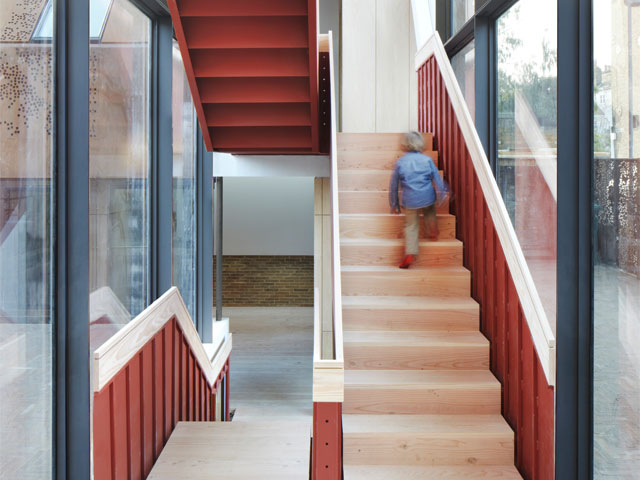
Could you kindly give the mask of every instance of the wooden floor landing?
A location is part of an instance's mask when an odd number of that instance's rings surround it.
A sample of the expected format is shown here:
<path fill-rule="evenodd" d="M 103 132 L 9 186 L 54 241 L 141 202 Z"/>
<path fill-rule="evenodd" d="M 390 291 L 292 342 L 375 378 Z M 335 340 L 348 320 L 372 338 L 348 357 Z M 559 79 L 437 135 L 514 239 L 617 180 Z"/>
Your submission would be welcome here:
<path fill-rule="evenodd" d="M 286 421 L 270 422 L 252 422 L 234 421 L 232 422 L 179 422 L 150 474 L 147 480 L 248 480 L 252 479 L 277 480 L 309 480 L 310 430 L 310 423 Z"/>

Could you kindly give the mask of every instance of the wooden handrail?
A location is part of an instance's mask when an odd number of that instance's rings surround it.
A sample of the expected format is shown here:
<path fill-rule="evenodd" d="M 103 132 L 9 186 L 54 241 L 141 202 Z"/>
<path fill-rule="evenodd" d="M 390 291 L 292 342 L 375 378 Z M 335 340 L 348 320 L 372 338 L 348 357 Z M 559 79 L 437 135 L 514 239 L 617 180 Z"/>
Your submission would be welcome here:
<path fill-rule="evenodd" d="M 470 114 L 438 33 L 436 31 L 415 56 L 415 67 L 418 71 L 431 56 L 435 57 L 446 89 L 449 93 L 452 106 L 471 157 L 472 163 L 504 253 L 531 337 L 549 385 L 555 385 L 556 360 L 555 347 L 555 336 L 544 309 L 498 187 Z"/>
<path fill-rule="evenodd" d="M 331 219 L 331 267 L 332 289 L 328 292 L 332 297 L 332 340 L 333 344 L 331 349 L 323 349 L 323 342 L 328 340 L 322 335 L 322 325 L 320 313 L 320 305 L 322 300 L 316 288 L 314 298 L 314 352 L 313 397 L 314 402 L 343 402 L 344 396 L 344 366 L 341 285 L 340 248 L 337 160 L 337 131 L 335 89 L 335 80 L 332 67 L 330 71 L 331 107 L 331 164 L 330 189 Z M 332 33 L 319 36 L 319 42 L 322 50 L 327 49 L 329 53 L 329 64 L 333 67 L 333 46 Z M 332 358 L 325 358 L 322 353 L 328 351 L 333 351 Z"/>
<path fill-rule="evenodd" d="M 146 344 L 170 321 L 175 318 L 189 344 L 195 358 L 205 375 L 210 386 L 214 385 L 220 372 L 229 356 L 232 344 L 231 334 L 227 333 L 216 342 L 213 359 L 208 355 L 201 341 L 177 287 L 172 287 L 156 301 L 120 330 L 94 352 L 93 379 L 93 386 L 94 392 L 99 392 L 139 351 Z"/>

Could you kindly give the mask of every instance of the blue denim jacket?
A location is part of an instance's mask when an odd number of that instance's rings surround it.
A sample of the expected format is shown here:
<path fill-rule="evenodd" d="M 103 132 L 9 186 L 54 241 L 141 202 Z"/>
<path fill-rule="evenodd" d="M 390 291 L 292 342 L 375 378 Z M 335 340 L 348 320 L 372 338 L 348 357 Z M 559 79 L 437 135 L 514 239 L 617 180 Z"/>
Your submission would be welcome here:
<path fill-rule="evenodd" d="M 440 193 L 446 193 L 447 189 L 432 159 L 424 154 L 416 152 L 409 152 L 402 156 L 396 163 L 391 179 L 389 193 L 389 200 L 391 211 L 398 210 L 400 206 L 411 209 L 419 209 L 436 203 L 437 195 L 432 183 L 434 180 Z M 402 187 L 402 198 L 399 202 L 398 195 L 399 183 Z"/>

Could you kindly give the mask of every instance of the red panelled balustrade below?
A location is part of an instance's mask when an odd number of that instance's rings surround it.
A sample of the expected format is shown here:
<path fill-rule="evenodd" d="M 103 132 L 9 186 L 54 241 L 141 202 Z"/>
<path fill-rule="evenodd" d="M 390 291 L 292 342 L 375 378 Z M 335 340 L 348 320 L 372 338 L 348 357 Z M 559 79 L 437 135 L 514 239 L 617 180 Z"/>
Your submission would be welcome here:
<path fill-rule="evenodd" d="M 218 415 L 229 421 L 229 364 L 228 359 L 212 387 L 208 382 L 195 357 L 178 323 L 174 317 L 126 363 L 124 367 L 98 392 L 94 393 L 93 404 L 93 447 L 95 480 L 141 480 L 147 477 L 178 421 L 214 421 Z"/>

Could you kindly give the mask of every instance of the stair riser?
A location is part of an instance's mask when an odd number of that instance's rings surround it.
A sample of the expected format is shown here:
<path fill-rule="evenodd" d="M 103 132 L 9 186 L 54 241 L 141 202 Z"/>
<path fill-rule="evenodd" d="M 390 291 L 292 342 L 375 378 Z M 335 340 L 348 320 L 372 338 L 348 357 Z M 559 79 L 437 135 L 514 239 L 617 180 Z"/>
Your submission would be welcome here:
<path fill-rule="evenodd" d="M 389 200 L 387 192 L 359 192 L 339 191 L 339 207 L 340 213 L 351 214 L 366 214 L 370 213 L 377 214 L 383 214 L 390 213 Z M 438 214 L 445 214 L 449 213 L 449 203 L 447 199 L 436 209 Z"/>
<path fill-rule="evenodd" d="M 360 215 L 351 217 L 340 216 L 340 236 L 348 238 L 378 238 L 387 239 L 404 238 L 404 215 L 384 216 L 377 216 Z M 456 234 L 455 216 L 447 215 L 438 215 L 437 219 L 439 232 L 439 239 L 454 239 Z M 428 236 L 424 222 L 420 222 L 420 238 L 424 239 Z"/>
<path fill-rule="evenodd" d="M 341 245 L 341 261 L 342 265 L 397 265 L 402 261 L 405 251 L 404 246 L 393 246 L 347 245 Z M 462 265 L 463 253 L 462 244 L 454 246 L 442 246 L 435 243 L 420 247 L 419 254 L 414 265 L 423 266 L 458 266 Z"/>
<path fill-rule="evenodd" d="M 428 347 L 402 346 L 365 346 L 346 342 L 344 348 L 345 367 L 354 370 L 445 370 L 480 370 L 489 368 L 489 345 L 465 346 L 432 346 Z"/>
<path fill-rule="evenodd" d="M 372 433 L 344 434 L 344 465 L 512 465 L 514 460 L 514 446 L 513 435 L 448 435 L 433 435 L 414 433 Z"/>
<path fill-rule="evenodd" d="M 499 414 L 501 409 L 500 386 L 484 387 L 436 387 L 408 388 L 389 386 L 375 386 L 345 385 L 345 396 L 343 407 L 343 414 Z"/>
<path fill-rule="evenodd" d="M 470 310 L 456 310 L 394 309 L 343 308 L 343 328 L 348 331 L 377 330 L 404 331 L 477 331 L 479 326 L 479 313 L 477 308 Z"/>
<path fill-rule="evenodd" d="M 396 151 L 342 151 L 338 153 L 338 164 L 339 170 L 349 170 L 353 169 L 372 170 L 387 170 L 389 175 L 395 166 L 397 159 L 404 154 L 398 150 Z M 424 153 L 430 157 L 438 167 L 438 152 L 428 151 Z M 388 185 L 389 176 L 387 179 L 387 187 Z M 339 182 L 340 188 L 342 187 Z"/>
<path fill-rule="evenodd" d="M 388 296 L 423 296 L 468 297 L 470 293 L 470 275 L 468 271 L 439 273 L 414 270 L 398 270 L 398 272 L 342 272 L 342 295 Z"/>
<path fill-rule="evenodd" d="M 390 183 L 391 170 L 385 171 L 381 170 L 381 171 L 372 172 L 368 171 L 356 171 L 340 172 L 338 181 L 339 189 L 345 191 L 388 191 Z M 441 176 L 444 172 L 440 172 Z"/>
<path fill-rule="evenodd" d="M 399 133 L 338 133 L 338 151 L 375 151 L 379 150 L 394 151 L 400 151 L 402 142 L 405 134 Z M 425 150 L 432 150 L 433 140 L 432 134 L 424 132 L 423 137 L 425 145 Z"/>

